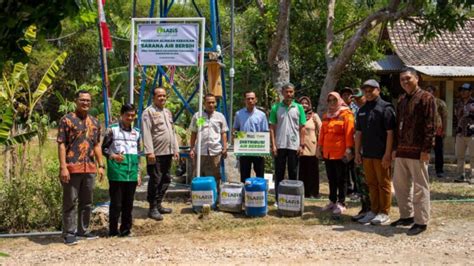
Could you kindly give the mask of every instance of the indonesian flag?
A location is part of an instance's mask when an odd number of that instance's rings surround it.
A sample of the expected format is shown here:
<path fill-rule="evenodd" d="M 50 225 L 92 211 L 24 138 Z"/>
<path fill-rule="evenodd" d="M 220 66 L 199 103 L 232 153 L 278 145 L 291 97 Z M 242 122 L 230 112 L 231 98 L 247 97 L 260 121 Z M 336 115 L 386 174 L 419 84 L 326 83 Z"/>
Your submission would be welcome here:
<path fill-rule="evenodd" d="M 168 68 L 169 72 L 169 76 L 170 84 L 173 85 L 174 85 L 174 77 L 176 69 L 176 66 L 169 66 Z"/>
<path fill-rule="evenodd" d="M 111 37 L 106 21 L 106 19 L 104 11 L 105 0 L 98 0 L 98 10 L 100 22 L 100 26 L 102 34 L 102 44 L 104 48 L 108 51 L 112 50 L 112 42 Z"/>

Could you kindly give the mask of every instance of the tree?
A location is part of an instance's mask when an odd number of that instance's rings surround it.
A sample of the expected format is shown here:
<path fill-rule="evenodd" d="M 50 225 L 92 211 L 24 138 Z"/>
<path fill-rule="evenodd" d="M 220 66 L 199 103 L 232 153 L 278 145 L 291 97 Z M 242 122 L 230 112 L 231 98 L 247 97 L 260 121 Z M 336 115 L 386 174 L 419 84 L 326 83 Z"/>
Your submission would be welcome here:
<path fill-rule="evenodd" d="M 337 57 L 334 52 L 334 46 L 336 39 L 334 31 L 335 12 L 336 0 L 328 0 L 328 5 L 326 31 L 326 42 L 325 53 L 327 68 L 326 76 L 321 91 L 318 107 L 318 112 L 321 113 L 327 109 L 326 98 L 328 93 L 334 90 L 345 69 L 355 52 L 369 32 L 382 24 L 394 22 L 401 19 L 411 19 L 412 16 L 418 17 L 417 22 L 417 33 L 420 34 L 420 41 L 429 39 L 439 34 L 444 30 L 454 31 L 458 26 L 462 26 L 468 17 L 466 10 L 470 7 L 469 0 L 455 0 L 451 1 L 439 0 L 435 3 L 428 0 L 391 0 L 380 8 L 363 19 L 354 23 L 347 28 L 355 27 L 356 29 L 349 39 L 347 39 Z M 371 5 L 374 1 L 367 1 Z"/>
<path fill-rule="evenodd" d="M 36 1 L 30 0 L 25 0 L 21 1 L 15 0 L 4 0 L 0 2 L 0 25 L 2 25 L 0 32 L 0 71 L 2 70 L 5 62 L 11 60 L 18 62 L 26 63 L 29 58 L 22 47 L 29 43 L 28 39 L 23 38 L 26 30 L 29 26 L 34 25 L 39 29 L 39 37 L 43 37 L 49 34 L 59 34 L 61 31 L 61 20 L 67 17 L 75 16 L 79 11 L 81 7 L 87 7 L 88 3 L 84 0 L 65 0 L 61 1 L 51 0 Z"/>
<path fill-rule="evenodd" d="M 52 62 L 36 87 L 36 89 L 32 90 L 27 70 L 29 64 L 24 64 L 20 62 L 14 63 L 11 61 L 7 62 L 2 72 L 2 78 L 0 81 L 0 104 L 3 108 L 0 111 L 0 145 L 5 145 L 5 178 L 8 178 L 11 174 L 15 174 L 15 169 L 17 161 L 16 155 L 10 151 L 14 151 L 15 144 L 24 144 L 33 137 L 37 135 L 38 126 L 37 121 L 33 121 L 35 108 L 48 91 L 67 56 L 67 52 L 63 52 Z M 36 26 L 29 26 L 24 37 L 29 43 L 33 43 L 36 38 Z M 21 48 L 30 56 L 32 49 L 31 44 Z M 24 164 L 24 160 L 20 160 L 20 169 Z M 40 119 L 42 118 L 36 115 L 36 118 Z"/>
<path fill-rule="evenodd" d="M 291 0 L 279 0 L 279 4 L 278 6 L 279 10 L 275 32 L 268 37 L 268 44 L 267 63 L 270 67 L 272 72 L 272 82 L 275 89 L 290 81 L 289 45 L 289 24 Z M 263 17 L 268 16 L 268 12 L 263 0 L 256 0 L 257 5 L 261 16 Z"/>

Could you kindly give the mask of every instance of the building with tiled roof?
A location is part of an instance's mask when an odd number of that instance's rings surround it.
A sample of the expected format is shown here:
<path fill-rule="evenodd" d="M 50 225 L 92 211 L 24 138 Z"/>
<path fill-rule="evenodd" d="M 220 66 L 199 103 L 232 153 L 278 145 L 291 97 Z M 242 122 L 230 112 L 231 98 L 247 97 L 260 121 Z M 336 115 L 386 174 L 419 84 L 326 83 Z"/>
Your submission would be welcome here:
<path fill-rule="evenodd" d="M 384 34 L 384 38 L 389 40 L 394 48 L 382 59 L 372 63 L 373 68 L 380 77 L 382 86 L 388 87 L 395 95 L 401 91 L 398 77 L 398 73 L 403 67 L 408 66 L 415 68 L 420 74 L 420 86 L 425 87 L 429 85 L 434 85 L 437 89 L 437 96 L 446 101 L 448 108 L 448 123 L 447 136 L 452 136 L 456 121 L 453 116 L 453 107 L 458 97 L 458 93 L 457 88 L 466 82 L 474 84 L 474 19 L 470 19 L 465 23 L 464 27 L 460 28 L 454 32 L 444 32 L 437 37 L 427 42 L 420 42 L 418 34 L 414 33 L 416 29 L 414 21 L 406 20 L 401 20 L 386 28 Z"/>

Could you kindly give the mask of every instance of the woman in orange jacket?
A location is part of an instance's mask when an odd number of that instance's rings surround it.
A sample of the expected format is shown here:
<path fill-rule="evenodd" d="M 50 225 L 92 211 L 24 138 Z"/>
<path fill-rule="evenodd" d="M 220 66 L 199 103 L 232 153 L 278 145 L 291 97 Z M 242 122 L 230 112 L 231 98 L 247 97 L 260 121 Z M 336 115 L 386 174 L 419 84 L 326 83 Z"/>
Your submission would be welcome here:
<path fill-rule="evenodd" d="M 328 111 L 323 115 L 322 124 L 318 141 L 318 156 L 324 159 L 329 183 L 330 194 L 329 195 L 330 203 L 322 209 L 324 211 L 331 210 L 336 215 L 342 214 L 345 210 L 345 199 L 347 186 L 346 177 L 346 163 L 350 161 L 353 157 L 352 149 L 354 145 L 354 117 L 351 111 L 344 102 L 338 92 L 332 92 L 327 96 Z"/>

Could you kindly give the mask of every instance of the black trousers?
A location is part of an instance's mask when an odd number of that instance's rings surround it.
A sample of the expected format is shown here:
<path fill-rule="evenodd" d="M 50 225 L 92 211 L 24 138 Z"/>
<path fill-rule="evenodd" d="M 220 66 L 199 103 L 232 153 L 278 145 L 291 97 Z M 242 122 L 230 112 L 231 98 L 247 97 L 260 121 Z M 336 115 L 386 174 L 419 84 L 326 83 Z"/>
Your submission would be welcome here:
<path fill-rule="evenodd" d="M 95 183 L 95 174 L 89 173 L 72 173 L 70 176 L 70 181 L 66 183 L 61 182 L 63 189 L 63 201 L 62 205 L 63 223 L 63 237 L 75 235 L 76 231 L 79 236 L 87 233 L 89 225 L 92 207 L 94 183 Z M 77 205 L 77 211 L 75 210 Z"/>
<path fill-rule="evenodd" d="M 317 197 L 319 194 L 319 161 L 317 157 L 313 156 L 299 156 L 299 179 L 304 182 L 305 197 L 312 197 L 310 196 Z"/>
<path fill-rule="evenodd" d="M 359 191 L 358 185 L 356 181 L 356 177 L 355 164 L 354 160 L 349 161 L 346 168 L 347 169 L 346 172 L 347 190 L 356 193 L 360 192 Z"/>
<path fill-rule="evenodd" d="M 245 179 L 250 177 L 252 164 L 253 164 L 253 168 L 256 174 L 256 177 L 264 177 L 264 157 L 252 156 L 242 156 L 239 158 L 240 164 L 240 170 L 241 182 L 245 182 Z"/>
<path fill-rule="evenodd" d="M 287 164 L 288 167 L 288 178 L 292 180 L 297 180 L 297 169 L 298 159 L 296 150 L 284 149 L 277 149 L 277 155 L 275 159 L 275 193 L 278 200 L 278 188 L 279 184 L 284 178 L 285 170 Z"/>
<path fill-rule="evenodd" d="M 110 197 L 109 218 L 109 235 L 115 235 L 119 234 L 118 227 L 118 223 L 120 216 L 121 218 L 120 233 L 125 233 L 130 231 L 132 224 L 132 214 L 134 197 L 137 185 L 137 182 L 131 182 L 109 181 L 109 193 Z"/>
<path fill-rule="evenodd" d="M 347 165 L 341 160 L 325 160 L 326 169 L 327 175 L 329 182 L 329 188 L 330 192 L 329 197 L 330 201 L 334 203 L 338 202 L 344 204 L 345 200 L 347 186 L 346 177 Z"/>
<path fill-rule="evenodd" d="M 162 201 L 171 181 L 169 170 L 170 170 L 172 159 L 172 155 L 164 155 L 162 156 L 156 156 L 156 164 L 147 164 L 147 172 L 149 176 L 149 180 L 147 194 L 147 199 L 150 205 L 150 209 L 161 205 Z"/>
<path fill-rule="evenodd" d="M 444 165 L 443 146 L 444 138 L 440 136 L 435 136 L 435 144 L 434 148 L 435 154 L 435 165 L 436 173 L 444 173 L 443 167 Z"/>

